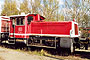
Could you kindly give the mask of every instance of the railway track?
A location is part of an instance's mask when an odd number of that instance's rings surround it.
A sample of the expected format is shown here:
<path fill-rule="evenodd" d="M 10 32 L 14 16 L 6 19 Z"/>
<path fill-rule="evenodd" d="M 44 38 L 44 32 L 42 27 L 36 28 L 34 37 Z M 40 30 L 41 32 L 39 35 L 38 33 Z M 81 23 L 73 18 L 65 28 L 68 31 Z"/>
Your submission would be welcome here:
<path fill-rule="evenodd" d="M 67 49 L 67 51 L 65 50 L 62 51 L 62 52 L 58 50 L 54 49 L 41 48 L 35 47 L 29 47 L 28 51 L 35 51 L 40 52 L 42 49 L 46 51 L 44 52 L 48 52 L 50 55 L 51 56 L 45 55 L 44 56 L 52 57 L 53 58 L 60 59 L 61 56 L 65 57 L 66 55 L 66 57 L 71 56 L 80 57 L 81 58 L 90 60 L 90 47 L 89 50 L 85 50 L 81 49 L 82 50 L 76 49 L 74 53 L 75 54 L 70 54 Z M 19 46 L 15 48 L 13 44 L 13 46 L 5 44 L 2 44 L 4 45 L 0 45 L 3 47 L 13 49 L 20 49 L 26 51 L 27 51 L 27 47 L 26 46 L 21 48 L 20 46 Z"/>
<path fill-rule="evenodd" d="M 43 47 L 32 47 L 32 46 L 27 48 L 27 46 L 19 43 L 19 45 L 17 44 L 17 45 L 11 45 L 6 43 L 6 44 L 5 43 L 0 45 L 0 46 L 2 46 L 2 47 L 6 47 L 6 48 L 12 48 L 12 49 L 21 49 L 21 50 L 25 50 L 25 49 L 33 51 L 37 50 L 37 51 L 41 51 L 41 49 L 43 49 L 49 52 L 53 52 L 53 51 L 57 53 L 60 52 L 59 49 L 53 49 L 53 48 L 48 49 L 48 48 L 43 48 Z M 90 53 L 90 48 L 88 48 L 88 50 L 84 50 L 84 49 L 75 49 L 75 53 L 81 52 L 80 53 Z M 65 52 L 67 50 L 67 52 L 69 52 L 68 49 L 60 49 L 63 50 L 62 52 Z M 22 45 L 23 45 L 23 46 Z M 64 50 L 65 50 L 65 51 Z M 53 53 L 52 53 L 53 54 Z M 54 53 L 55 54 L 55 53 Z"/>
<path fill-rule="evenodd" d="M 82 57 L 80 58 L 85 58 L 90 60 L 90 47 L 89 50 L 78 50 L 77 48 L 74 55 L 77 56 Z"/>

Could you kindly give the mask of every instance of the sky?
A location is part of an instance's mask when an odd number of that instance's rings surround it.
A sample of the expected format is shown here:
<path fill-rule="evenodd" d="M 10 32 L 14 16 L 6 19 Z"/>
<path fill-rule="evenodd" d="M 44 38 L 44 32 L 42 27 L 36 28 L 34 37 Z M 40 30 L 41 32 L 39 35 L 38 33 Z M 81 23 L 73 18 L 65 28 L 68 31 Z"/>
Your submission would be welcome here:
<path fill-rule="evenodd" d="M 0 14 L 2 10 L 2 5 L 4 4 L 4 0 L 0 0 Z"/>
<path fill-rule="evenodd" d="M 4 0 L 0 0 L 0 15 L 2 10 L 2 5 L 4 4 Z M 65 0 L 57 0 L 59 1 L 59 5 L 63 5 L 65 3 L 63 1 Z M 18 3 L 21 3 L 19 1 L 23 2 L 22 1 L 24 0 L 17 0 Z"/>

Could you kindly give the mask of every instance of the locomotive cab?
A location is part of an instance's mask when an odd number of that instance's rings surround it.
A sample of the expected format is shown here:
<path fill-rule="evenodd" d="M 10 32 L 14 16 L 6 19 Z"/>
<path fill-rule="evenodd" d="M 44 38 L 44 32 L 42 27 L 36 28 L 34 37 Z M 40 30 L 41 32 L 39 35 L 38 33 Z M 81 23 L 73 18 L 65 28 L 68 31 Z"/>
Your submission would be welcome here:
<path fill-rule="evenodd" d="M 17 41 L 21 42 L 27 39 L 29 36 L 31 32 L 31 23 L 34 22 L 39 22 L 44 20 L 45 18 L 41 16 L 38 14 L 29 14 L 25 15 L 16 15 L 10 16 L 10 37 L 9 41 L 12 40 L 16 39 L 14 40 Z M 13 41 L 13 43 L 14 43 L 14 42 Z"/>

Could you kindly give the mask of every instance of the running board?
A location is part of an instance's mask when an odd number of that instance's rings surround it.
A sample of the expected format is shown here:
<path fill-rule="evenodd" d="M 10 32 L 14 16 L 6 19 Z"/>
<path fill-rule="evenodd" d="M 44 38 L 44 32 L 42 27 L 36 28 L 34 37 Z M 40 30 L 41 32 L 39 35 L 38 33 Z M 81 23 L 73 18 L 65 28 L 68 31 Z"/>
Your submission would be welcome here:
<path fill-rule="evenodd" d="M 8 44 L 15 44 L 15 40 L 8 40 Z"/>
<path fill-rule="evenodd" d="M 37 45 L 33 45 L 29 44 L 28 46 L 40 47 L 47 48 L 51 48 L 56 49 L 56 47 L 44 46 Z"/>

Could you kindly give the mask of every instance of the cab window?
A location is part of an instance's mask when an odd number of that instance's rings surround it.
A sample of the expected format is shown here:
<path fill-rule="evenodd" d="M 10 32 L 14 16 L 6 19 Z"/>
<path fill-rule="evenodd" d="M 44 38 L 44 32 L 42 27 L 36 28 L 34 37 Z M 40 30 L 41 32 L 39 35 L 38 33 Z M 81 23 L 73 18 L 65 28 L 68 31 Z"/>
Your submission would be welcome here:
<path fill-rule="evenodd" d="M 14 17 L 10 17 L 10 20 L 12 20 L 12 25 L 15 25 L 15 21 L 16 22 Z"/>
<path fill-rule="evenodd" d="M 12 23 L 14 26 L 15 24 L 15 18 L 13 18 Z"/>
<path fill-rule="evenodd" d="M 28 19 L 28 24 L 31 24 L 29 23 L 33 20 L 33 16 L 28 16 L 27 21 Z"/>
<path fill-rule="evenodd" d="M 16 25 L 24 25 L 25 23 L 25 18 L 23 17 L 17 17 L 16 20 L 17 24 L 16 22 Z"/>

